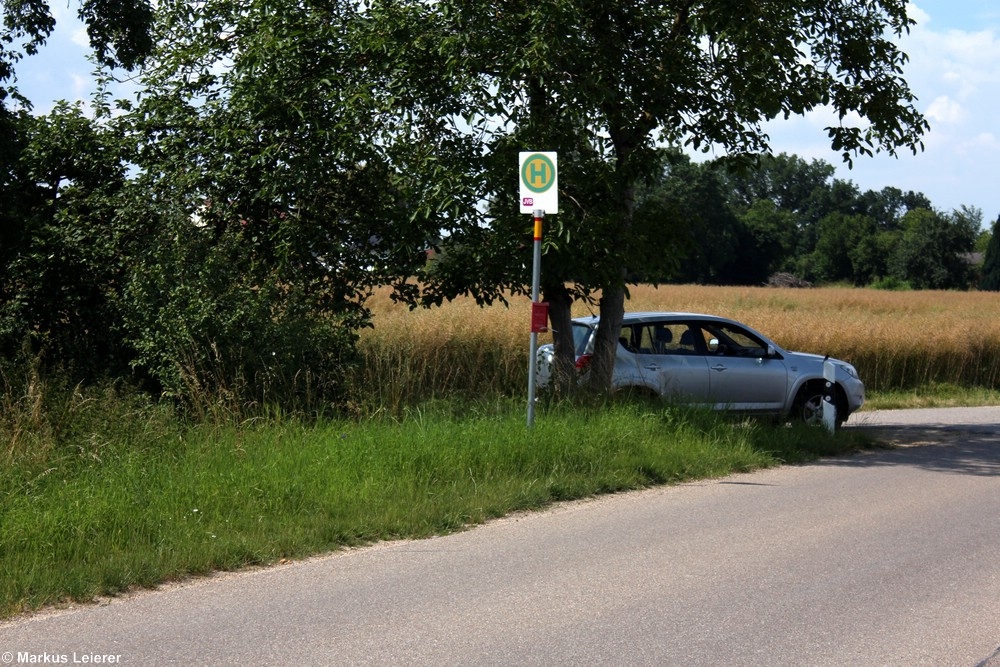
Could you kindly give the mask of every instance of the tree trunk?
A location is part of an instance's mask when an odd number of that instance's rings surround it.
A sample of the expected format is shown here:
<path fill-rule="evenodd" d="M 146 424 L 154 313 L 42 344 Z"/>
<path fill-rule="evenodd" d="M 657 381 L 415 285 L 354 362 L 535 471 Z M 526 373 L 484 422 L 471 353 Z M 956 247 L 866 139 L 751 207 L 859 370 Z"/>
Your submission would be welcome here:
<path fill-rule="evenodd" d="M 624 313 L 625 287 L 628 267 L 624 265 L 625 250 L 623 241 L 631 234 L 635 208 L 635 180 L 629 173 L 628 161 L 639 137 L 629 131 L 612 131 L 611 136 L 615 148 L 619 186 L 620 217 L 617 234 L 609 242 L 609 253 L 622 258 L 620 271 L 603 286 L 601 299 L 599 303 L 600 323 L 595 341 L 591 367 L 590 384 L 593 391 L 599 393 L 611 393 L 614 366 Z"/>
<path fill-rule="evenodd" d="M 543 298 L 549 305 L 549 315 L 555 350 L 551 381 L 554 392 L 560 397 L 572 395 L 577 386 L 576 354 L 571 321 L 572 298 L 564 283 L 543 284 Z"/>
<path fill-rule="evenodd" d="M 590 385 L 593 391 L 599 393 L 611 393 L 613 370 L 624 313 L 625 288 L 623 272 L 623 283 L 616 289 L 608 288 L 604 290 L 599 302 L 600 324 L 597 331 L 591 365 Z"/>

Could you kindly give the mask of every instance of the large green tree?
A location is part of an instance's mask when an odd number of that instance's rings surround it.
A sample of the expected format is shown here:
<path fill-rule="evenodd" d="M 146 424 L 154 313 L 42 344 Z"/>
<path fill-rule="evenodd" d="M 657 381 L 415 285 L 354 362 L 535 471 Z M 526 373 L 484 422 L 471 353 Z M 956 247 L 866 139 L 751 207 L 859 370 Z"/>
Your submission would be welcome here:
<path fill-rule="evenodd" d="M 860 125 L 842 122 L 827 129 L 833 147 L 847 159 L 881 150 L 918 149 L 925 123 L 901 74 L 906 58 L 893 40 L 911 26 L 904 1 L 769 0 L 752 3 L 681 0 L 624 3 L 610 0 L 563 0 L 542 4 L 457 0 L 429 3 L 406 0 L 378 0 L 369 4 L 368 20 L 384 36 L 383 48 L 408 63 L 432 51 L 447 83 L 431 91 L 432 98 L 451 92 L 456 114 L 478 129 L 484 152 L 513 144 L 528 149 L 569 149 L 572 156 L 584 156 L 588 167 L 560 174 L 560 186 L 569 196 L 562 208 L 581 213 L 557 223 L 560 242 L 568 254 L 580 246 L 579 264 L 558 262 L 556 272 L 546 263 L 552 283 L 587 280 L 583 287 L 600 292 L 599 309 L 603 324 L 598 334 L 591 376 L 599 388 L 609 386 L 629 275 L 636 264 L 637 187 L 659 169 L 656 147 L 661 142 L 686 144 L 696 149 L 717 146 L 734 154 L 767 152 L 765 121 L 826 106 L 843 120 L 857 113 L 864 119 Z M 401 66 L 387 75 L 393 85 L 408 93 L 395 97 L 416 104 L 428 92 L 406 84 L 423 81 Z M 496 171 L 482 194 L 499 206 L 517 206 Z M 408 32 L 405 42 L 387 26 L 401 13 L 421 13 L 421 28 Z M 568 304 L 553 303 L 553 328 L 563 329 L 568 320 Z M 576 194 L 595 189 L 603 199 L 589 205 Z M 557 355 L 572 355 L 564 340 L 557 337 Z M 505 166 L 504 184 L 513 178 L 513 167 Z M 600 246 L 604 254 L 588 252 L 590 246 Z"/>
<path fill-rule="evenodd" d="M 804 228 L 816 223 L 824 215 L 829 212 L 831 181 L 835 172 L 834 166 L 822 160 L 816 159 L 809 161 L 797 156 L 782 153 L 777 155 L 763 155 L 749 163 L 745 160 L 736 162 L 723 172 L 728 190 L 728 201 L 738 211 L 742 212 L 750 209 L 759 200 L 771 201 L 779 210 L 792 214 L 797 227 Z M 727 160 L 719 160 L 720 167 L 727 166 Z"/>
<path fill-rule="evenodd" d="M 0 3 L 0 353 L 9 354 L 26 342 L 34 352 L 44 350 L 48 362 L 70 366 L 82 374 L 99 367 L 107 370 L 124 360 L 116 340 L 108 287 L 116 283 L 122 260 L 110 222 L 113 206 L 110 201 L 123 182 L 125 173 L 117 139 L 108 127 L 86 119 L 80 109 L 59 103 L 52 112 L 39 118 L 31 113 L 32 104 L 17 91 L 16 66 L 21 59 L 34 55 L 56 28 L 47 0 L 5 0 Z M 128 0 L 82 0 L 72 3 L 86 27 L 95 60 L 102 66 L 135 68 L 151 48 L 150 27 L 153 6 L 148 2 Z"/>
<path fill-rule="evenodd" d="M 798 233 L 793 212 L 778 208 L 773 201 L 761 199 L 756 201 L 741 217 L 743 236 L 740 246 L 739 271 L 732 274 L 735 282 L 743 284 L 764 284 L 771 275 L 784 268 L 794 250 Z"/>
<path fill-rule="evenodd" d="M 639 189 L 640 209 L 654 215 L 652 236 L 675 239 L 674 251 L 650 260 L 647 266 L 635 268 L 642 282 L 675 282 L 717 284 L 731 282 L 742 260 L 740 244 L 743 232 L 739 218 L 730 204 L 722 171 L 711 162 L 697 163 L 679 150 L 664 151 L 664 166 L 661 174 L 652 184 Z"/>
<path fill-rule="evenodd" d="M 114 225 L 115 197 L 125 182 L 125 169 L 120 160 L 120 141 L 114 132 L 84 116 L 80 107 L 61 103 L 45 116 L 20 115 L 24 140 L 4 184 L 6 196 L 0 218 L 0 355 L 11 356 L 27 345 L 32 352 L 42 353 L 47 362 L 71 368 L 83 376 L 127 370 L 128 355 L 121 347 L 113 291 L 124 270 L 120 229 Z"/>
<path fill-rule="evenodd" d="M 982 272 L 982 278 L 979 285 L 979 289 L 990 291 L 1000 291 L 1000 216 L 995 223 L 994 221 L 988 243 L 984 255 L 984 260 Z"/>
<path fill-rule="evenodd" d="M 811 274 L 807 277 L 823 282 L 848 281 L 856 285 L 867 284 L 880 273 L 872 267 L 873 249 L 877 247 L 878 233 L 874 219 L 861 215 L 849 215 L 839 212 L 833 212 L 819 221 L 816 246 L 810 257 Z"/>
<path fill-rule="evenodd" d="M 906 282 L 918 289 L 968 289 L 973 277 L 973 268 L 968 260 L 968 255 L 973 250 L 981 222 L 981 212 L 977 209 L 963 208 L 948 215 L 926 209 L 915 209 L 905 214 L 901 220 L 902 233 L 889 260 L 889 270 L 892 276 Z"/>
<path fill-rule="evenodd" d="M 424 260 L 418 228 L 407 224 L 413 215 L 404 178 L 394 179 L 393 168 L 404 172 L 409 154 L 392 155 L 366 105 L 347 103 L 366 98 L 368 83 L 354 50 L 346 42 L 356 10 L 350 3 L 256 3 L 206 2 L 193 9 L 188 2 L 160 2 L 154 33 L 158 46 L 144 67 L 142 97 L 134 109 L 118 121 L 132 146 L 133 177 L 120 199 L 119 222 L 145 241 L 122 295 L 125 330 L 140 363 L 171 394 L 186 395 L 238 389 L 242 399 L 285 402 L 294 397 L 330 399 L 342 396 L 345 363 L 349 363 L 357 330 L 369 321 L 363 304 L 366 287 L 384 281 L 387 267 L 405 267 L 411 274 Z"/>
<path fill-rule="evenodd" d="M 203 349 L 212 350 L 213 337 L 239 336 L 240 304 L 256 303 L 262 294 L 285 294 L 292 307 L 272 313 L 271 320 L 319 325 L 300 314 L 358 314 L 358 290 L 373 282 L 395 281 L 402 297 L 434 301 L 466 290 L 485 300 L 502 297 L 502 289 L 524 290 L 530 222 L 516 213 L 514 159 L 519 148 L 559 150 L 562 209 L 548 224 L 545 283 L 561 360 L 572 354 L 567 338 L 571 299 L 597 295 L 602 322 L 591 376 L 599 388 L 609 386 L 627 282 L 655 262 L 678 257 L 670 208 L 639 195 L 662 169 L 662 143 L 748 154 L 768 151 L 765 121 L 826 106 L 843 120 L 858 112 L 864 123 L 828 127 L 831 145 L 846 156 L 919 147 L 924 124 L 901 73 L 906 59 L 892 40 L 911 25 L 902 0 L 733 2 L 566 0 L 540 4 L 470 0 L 374 0 L 370 3 L 212 0 L 196 4 L 167 0 L 157 4 L 156 58 L 148 64 L 143 102 L 125 123 L 135 144 L 136 173 L 118 217 L 157 242 L 130 285 L 133 336 L 154 341 L 170 322 L 149 317 L 172 277 L 156 267 L 174 262 L 186 285 L 203 286 L 199 266 L 239 267 L 239 280 L 212 282 L 221 293 L 203 294 L 232 329 L 193 328 Z M 434 274 L 421 274 L 422 249 L 437 239 L 447 251 Z M 428 279 L 424 294 L 404 278 L 415 273 Z M 207 324 L 211 310 L 193 310 L 193 321 Z M 179 288 L 173 298 L 180 304 L 191 295 Z M 252 310 L 264 327 L 264 305 Z"/>

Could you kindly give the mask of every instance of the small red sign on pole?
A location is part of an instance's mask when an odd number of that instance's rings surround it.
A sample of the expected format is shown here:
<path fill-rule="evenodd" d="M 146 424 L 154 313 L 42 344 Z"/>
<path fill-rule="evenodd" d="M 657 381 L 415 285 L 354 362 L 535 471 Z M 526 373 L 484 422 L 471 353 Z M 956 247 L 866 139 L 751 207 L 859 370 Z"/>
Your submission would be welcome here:
<path fill-rule="evenodd" d="M 546 302 L 532 302 L 531 317 L 531 333 L 544 333 L 548 331 L 548 308 L 549 304 Z"/>

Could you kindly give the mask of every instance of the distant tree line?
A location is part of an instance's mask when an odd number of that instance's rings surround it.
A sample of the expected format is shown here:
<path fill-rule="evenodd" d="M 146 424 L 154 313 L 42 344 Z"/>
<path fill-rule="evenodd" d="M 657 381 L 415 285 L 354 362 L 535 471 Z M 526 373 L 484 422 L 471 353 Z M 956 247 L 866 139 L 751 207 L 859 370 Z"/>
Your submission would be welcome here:
<path fill-rule="evenodd" d="M 653 265 L 635 278 L 647 281 L 742 285 L 764 285 L 775 273 L 786 273 L 812 284 L 832 283 L 899 289 L 967 289 L 977 287 L 990 274 L 981 257 L 992 235 L 982 228 L 982 212 L 968 206 L 952 212 L 937 211 L 925 194 L 888 187 L 878 191 L 862 191 L 852 182 L 834 178 L 834 166 L 820 160 L 807 161 L 791 155 L 763 156 L 752 162 L 721 159 L 698 163 L 678 151 L 666 151 L 661 175 L 645 189 L 641 207 L 670 212 L 662 232 L 674 235 L 685 259 L 661 272 Z"/>

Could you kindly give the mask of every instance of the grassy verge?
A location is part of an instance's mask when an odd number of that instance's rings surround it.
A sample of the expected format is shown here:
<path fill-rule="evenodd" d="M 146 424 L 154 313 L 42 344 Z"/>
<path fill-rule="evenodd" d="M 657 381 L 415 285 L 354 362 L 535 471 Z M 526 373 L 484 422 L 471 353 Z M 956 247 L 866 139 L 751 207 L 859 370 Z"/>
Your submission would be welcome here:
<path fill-rule="evenodd" d="M 868 394 L 864 410 L 960 407 L 993 406 L 1000 405 L 1000 390 L 981 387 L 963 387 L 947 383 L 931 383 L 920 387 L 908 389 L 884 390 Z"/>
<path fill-rule="evenodd" d="M 816 429 L 778 428 L 720 420 L 710 415 L 652 406 L 620 405 L 591 409 L 556 407 L 540 411 L 534 430 L 527 431 L 520 401 L 454 409 L 446 405 L 408 413 L 402 418 L 308 424 L 289 419 L 224 426 L 186 426 L 153 407 L 109 416 L 97 400 L 77 406 L 74 424 L 84 424 L 48 441 L 49 447 L 9 448 L 0 467 L 0 618 L 68 600 L 84 600 L 200 573 L 263 564 L 383 539 L 417 537 L 452 531 L 518 510 L 538 508 L 556 501 L 755 469 L 865 446 L 862 436 L 846 431 L 834 437 Z"/>

